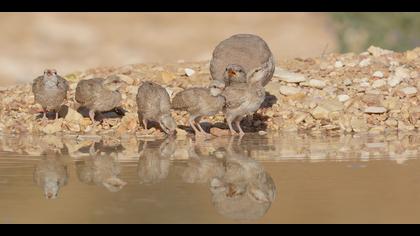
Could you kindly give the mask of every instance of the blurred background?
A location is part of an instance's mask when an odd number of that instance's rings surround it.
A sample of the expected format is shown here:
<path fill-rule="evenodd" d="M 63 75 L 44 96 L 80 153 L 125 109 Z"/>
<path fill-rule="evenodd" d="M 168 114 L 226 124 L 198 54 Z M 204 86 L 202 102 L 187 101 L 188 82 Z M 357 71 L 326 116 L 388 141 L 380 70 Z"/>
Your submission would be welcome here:
<path fill-rule="evenodd" d="M 135 63 L 150 62 L 166 63 L 181 61 L 194 61 L 209 60 L 213 49 L 222 40 L 236 33 L 250 33 L 257 34 L 264 38 L 277 58 L 312 57 L 319 56 L 323 53 L 338 52 L 361 52 L 371 45 L 398 51 L 403 51 L 420 45 L 420 13 L 0 13 L 0 29 L 2 33 L 0 40 L 0 86 L 31 81 L 43 72 L 44 68 L 56 68 L 61 75 L 94 67 L 107 66 L 118 66 Z"/>

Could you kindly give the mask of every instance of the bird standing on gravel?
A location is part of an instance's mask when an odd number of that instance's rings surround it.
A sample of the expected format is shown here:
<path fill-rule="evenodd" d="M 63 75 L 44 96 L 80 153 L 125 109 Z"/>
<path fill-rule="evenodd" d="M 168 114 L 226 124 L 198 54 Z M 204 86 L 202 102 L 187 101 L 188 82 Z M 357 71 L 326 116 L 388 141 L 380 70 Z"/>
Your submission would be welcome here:
<path fill-rule="evenodd" d="M 139 87 L 136 99 L 137 104 L 138 108 L 138 113 L 139 121 L 143 123 L 145 129 L 147 129 L 148 121 L 151 120 L 159 122 L 160 125 L 164 132 L 171 135 L 174 135 L 177 127 L 176 123 L 172 116 L 170 111 L 171 105 L 170 98 L 168 92 L 161 86 L 155 83 L 151 82 L 145 82 Z"/>
<path fill-rule="evenodd" d="M 69 86 L 66 80 L 57 74 L 57 71 L 53 69 L 46 69 L 43 76 L 40 76 L 35 79 L 32 86 L 32 91 L 34 94 L 35 102 L 41 105 L 43 109 L 43 121 L 47 118 L 47 110 L 53 110 L 56 115 L 56 119 L 58 119 L 58 114 L 60 107 L 64 101 L 67 97 L 67 91 L 69 90 Z"/>
<path fill-rule="evenodd" d="M 89 109 L 89 116 L 93 123 L 95 123 L 95 112 L 103 112 L 110 111 L 116 108 L 120 105 L 122 98 L 121 93 L 117 90 L 125 83 L 119 77 L 115 76 L 110 76 L 105 79 L 100 78 L 96 78 L 85 80 L 81 80 L 76 87 L 75 100 L 80 104 L 88 109 Z"/>
<path fill-rule="evenodd" d="M 262 86 L 265 86 L 270 81 L 274 74 L 275 66 L 273 55 L 266 42 L 260 36 L 249 34 L 236 34 L 218 44 L 214 50 L 210 65 L 210 71 L 211 75 L 214 80 L 225 81 L 227 88 L 231 82 L 244 82 L 245 78 L 240 71 L 241 70 L 248 74 L 250 70 L 259 67 L 263 64 L 267 64 L 268 66 L 262 79 Z"/>
<path fill-rule="evenodd" d="M 172 108 L 178 110 L 184 110 L 188 112 L 190 116 L 189 122 L 194 131 L 196 135 L 200 134 L 206 136 L 210 136 L 210 134 L 204 131 L 204 130 L 199 123 L 200 119 L 204 116 L 211 116 L 216 114 L 221 111 L 224 106 L 225 102 L 225 98 L 221 94 L 225 87 L 224 82 L 220 81 L 212 81 L 209 88 L 190 88 L 180 92 L 176 94 L 172 101 Z"/>
<path fill-rule="evenodd" d="M 236 122 L 235 123 L 239 130 L 239 134 L 242 136 L 244 133 L 240 125 L 240 121 L 242 120 L 244 116 L 252 114 L 258 110 L 263 102 L 265 98 L 265 90 L 262 84 L 262 79 L 266 74 L 266 72 L 268 65 L 266 64 L 261 67 L 259 67 L 251 71 L 251 72 L 247 77 L 247 83 L 236 83 L 229 86 L 223 91 L 222 96 L 224 96 L 226 100 L 226 104 L 224 109 L 225 117 L 232 135 L 237 135 L 238 133 L 234 130 L 232 126 L 232 122 Z"/>

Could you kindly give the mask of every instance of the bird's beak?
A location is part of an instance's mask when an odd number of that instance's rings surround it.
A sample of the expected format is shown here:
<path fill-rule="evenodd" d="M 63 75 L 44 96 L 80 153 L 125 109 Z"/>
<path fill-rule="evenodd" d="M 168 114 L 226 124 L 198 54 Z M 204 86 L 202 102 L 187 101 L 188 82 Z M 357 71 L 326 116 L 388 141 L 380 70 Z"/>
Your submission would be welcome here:
<path fill-rule="evenodd" d="M 228 73 L 229 78 L 236 76 L 236 72 L 231 69 L 230 70 L 229 68 Z"/>

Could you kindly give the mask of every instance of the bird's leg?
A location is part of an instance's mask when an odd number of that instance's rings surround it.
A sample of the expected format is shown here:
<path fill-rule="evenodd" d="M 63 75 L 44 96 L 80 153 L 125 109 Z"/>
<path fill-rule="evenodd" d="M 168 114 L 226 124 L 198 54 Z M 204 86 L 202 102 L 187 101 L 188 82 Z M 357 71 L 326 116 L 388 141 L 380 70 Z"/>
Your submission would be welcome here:
<path fill-rule="evenodd" d="M 196 128 L 194 124 L 194 120 L 195 118 L 194 117 L 190 117 L 189 121 L 190 125 L 193 129 L 196 135 L 200 133 L 200 131 Z"/>
<path fill-rule="evenodd" d="M 43 109 L 43 118 L 42 119 L 43 121 L 47 119 L 47 110 L 44 106 Z"/>
<path fill-rule="evenodd" d="M 142 119 L 142 122 L 145 130 L 149 129 L 148 128 L 147 126 L 148 124 L 148 120 L 146 119 Z"/>
<path fill-rule="evenodd" d="M 95 125 L 95 118 L 94 120 L 95 116 L 95 111 L 93 110 L 89 110 L 89 116 L 91 120 L 93 125 Z"/>
<path fill-rule="evenodd" d="M 240 123 L 242 119 L 243 118 L 237 118 L 235 121 L 235 125 L 238 127 L 239 131 L 239 134 L 242 138 L 243 134 L 244 136 L 245 134 L 240 125 Z"/>
<path fill-rule="evenodd" d="M 201 118 L 202 117 L 197 117 L 194 121 L 199 129 L 202 135 L 203 135 L 207 137 L 212 137 L 212 135 L 206 132 L 202 127 L 199 122 Z"/>
<path fill-rule="evenodd" d="M 59 117 L 59 112 L 57 111 L 55 111 L 55 119 L 57 120 Z"/>
<path fill-rule="evenodd" d="M 238 134 L 233 128 L 232 124 L 232 120 L 231 119 L 227 119 L 227 122 L 232 136 L 233 135 L 238 135 Z"/>

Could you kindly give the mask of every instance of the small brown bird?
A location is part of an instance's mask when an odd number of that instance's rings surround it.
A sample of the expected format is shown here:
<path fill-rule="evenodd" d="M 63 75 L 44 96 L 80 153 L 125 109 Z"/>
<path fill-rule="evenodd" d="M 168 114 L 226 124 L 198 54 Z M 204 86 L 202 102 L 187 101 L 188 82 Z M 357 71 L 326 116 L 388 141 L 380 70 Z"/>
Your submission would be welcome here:
<path fill-rule="evenodd" d="M 184 110 L 188 112 L 190 116 L 189 122 L 194 131 L 196 135 L 201 134 L 207 136 L 211 134 L 206 133 L 199 123 L 200 119 L 204 116 L 211 116 L 216 114 L 221 111 L 224 106 L 225 102 L 225 98 L 221 94 L 225 87 L 224 82 L 220 81 L 212 81 L 210 84 L 210 88 L 190 88 L 180 92 L 176 94 L 172 101 L 172 108 L 178 110 Z"/>
<path fill-rule="evenodd" d="M 147 129 L 147 125 L 149 120 L 158 121 L 161 127 L 166 134 L 174 135 L 177 127 L 176 123 L 172 116 L 170 111 L 171 105 L 170 98 L 168 92 L 161 86 L 155 83 L 151 82 L 145 82 L 139 87 L 138 92 L 136 98 L 138 109 L 138 113 L 139 121 L 143 123 L 145 129 Z"/>
<path fill-rule="evenodd" d="M 275 62 L 271 51 L 266 42 L 259 36 L 251 34 L 236 34 L 224 40 L 218 44 L 214 50 L 210 64 L 210 72 L 213 79 L 223 81 L 226 70 L 230 65 L 240 65 L 247 75 L 251 70 L 260 66 L 266 62 L 268 66 L 265 72 L 266 73 L 262 79 L 262 85 L 265 86 L 270 81 L 273 76 L 275 68 Z M 236 78 L 231 80 L 234 81 L 239 78 Z M 231 73 L 231 77 L 233 77 L 233 73 Z M 228 84 L 226 84 L 227 88 Z"/>
<path fill-rule="evenodd" d="M 253 70 L 251 72 L 247 77 L 247 83 L 236 83 L 229 86 L 223 91 L 222 96 L 224 96 L 226 100 L 226 104 L 224 108 L 225 117 L 228 124 L 230 130 L 233 135 L 238 134 L 232 127 L 232 122 L 236 122 L 235 123 L 239 130 L 239 134 L 242 136 L 244 133 L 240 125 L 240 121 L 247 115 L 252 114 L 258 110 L 263 102 L 265 98 L 265 90 L 262 84 L 262 79 L 266 73 L 267 64 L 266 64 Z"/>
<path fill-rule="evenodd" d="M 95 123 L 94 116 L 95 118 L 95 112 L 103 112 L 110 111 L 120 105 L 122 98 L 121 93 L 117 90 L 125 83 L 116 76 L 110 76 L 105 79 L 100 78 L 96 78 L 85 80 L 81 80 L 78 84 L 76 88 L 75 98 L 78 103 L 85 107 L 89 109 L 89 116 L 93 123 Z"/>
<path fill-rule="evenodd" d="M 69 86 L 66 80 L 57 74 L 57 71 L 53 69 L 46 69 L 43 76 L 40 76 L 35 79 L 32 86 L 32 92 L 34 92 L 35 102 L 40 104 L 43 109 L 43 120 L 47 119 L 46 115 L 48 110 L 53 110 L 56 115 L 56 119 L 58 119 L 58 114 L 60 107 L 64 101 L 67 97 L 67 91 L 69 90 Z"/>

